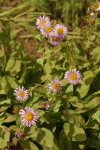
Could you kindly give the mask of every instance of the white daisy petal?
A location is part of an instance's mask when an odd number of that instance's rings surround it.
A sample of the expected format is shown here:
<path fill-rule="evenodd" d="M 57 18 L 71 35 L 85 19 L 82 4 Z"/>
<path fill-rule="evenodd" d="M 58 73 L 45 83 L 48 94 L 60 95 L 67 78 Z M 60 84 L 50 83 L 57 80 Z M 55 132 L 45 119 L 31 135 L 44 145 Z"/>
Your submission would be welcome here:
<path fill-rule="evenodd" d="M 37 28 L 39 29 L 43 28 L 46 23 L 50 23 L 50 20 L 47 16 L 46 18 L 43 14 L 43 16 L 39 16 L 41 17 L 37 18 L 36 23 Z"/>
<path fill-rule="evenodd" d="M 40 29 L 42 35 L 44 35 L 46 37 L 51 36 L 52 32 L 52 27 L 50 23 L 46 23 L 43 28 Z"/>
<path fill-rule="evenodd" d="M 21 88 L 19 85 L 19 87 L 15 89 L 13 94 L 18 101 L 22 101 L 27 100 L 29 96 L 28 91 L 29 90 L 27 90 L 22 86 Z"/>
<path fill-rule="evenodd" d="M 59 92 L 57 91 L 61 90 L 62 86 L 61 88 L 62 85 L 59 79 L 57 78 L 56 78 L 52 80 L 51 83 L 48 84 L 49 88 L 50 91 L 55 92 Z"/>
<path fill-rule="evenodd" d="M 53 33 L 54 31 L 55 36 L 61 38 L 61 37 L 65 37 L 67 34 L 67 27 L 61 24 L 57 24 L 54 28 Z"/>
<path fill-rule="evenodd" d="M 32 126 L 33 125 L 37 122 L 38 118 L 36 113 L 33 109 L 26 107 L 25 108 L 20 110 L 19 115 L 20 113 L 20 119 L 23 124 L 24 125 L 28 127 Z M 22 113 L 23 111 L 23 115 Z"/>
<path fill-rule="evenodd" d="M 64 78 L 71 84 L 75 84 L 74 85 L 78 83 L 79 83 L 79 82 L 81 78 L 81 74 L 76 68 L 69 71 L 66 71 L 65 74 Z"/>

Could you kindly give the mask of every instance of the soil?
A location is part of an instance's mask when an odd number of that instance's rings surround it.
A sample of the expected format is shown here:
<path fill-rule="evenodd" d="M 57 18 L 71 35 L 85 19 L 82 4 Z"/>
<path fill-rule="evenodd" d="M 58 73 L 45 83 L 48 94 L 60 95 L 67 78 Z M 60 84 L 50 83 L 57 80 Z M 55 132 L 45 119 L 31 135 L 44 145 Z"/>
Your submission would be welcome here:
<path fill-rule="evenodd" d="M 37 46 L 35 42 L 34 43 L 34 39 L 30 38 L 21 39 L 20 36 L 20 35 L 24 35 L 23 34 L 23 30 L 20 34 L 19 36 L 19 33 L 15 38 L 15 42 L 16 44 L 15 45 L 19 43 L 22 43 L 24 47 L 25 53 L 26 53 L 31 57 L 37 57 L 35 58 L 40 57 L 42 56 L 42 53 L 38 53 L 36 47 Z M 26 0 L 2 0 L 0 3 L 0 8 L 1 6 L 2 10 L 7 10 L 15 7 L 25 1 Z"/>
<path fill-rule="evenodd" d="M 3 0 L 3 2 L 1 2 L 1 6 L 6 7 L 14 7 L 21 3 L 23 0 Z"/>

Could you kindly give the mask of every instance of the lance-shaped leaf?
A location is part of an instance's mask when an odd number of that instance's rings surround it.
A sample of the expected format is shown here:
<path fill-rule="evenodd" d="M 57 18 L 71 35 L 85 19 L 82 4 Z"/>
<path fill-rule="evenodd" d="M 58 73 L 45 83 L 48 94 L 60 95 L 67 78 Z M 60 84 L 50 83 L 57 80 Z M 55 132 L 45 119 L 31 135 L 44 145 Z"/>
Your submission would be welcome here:
<path fill-rule="evenodd" d="M 87 138 L 86 137 L 84 130 L 80 127 L 74 124 L 69 123 L 65 123 L 63 127 L 64 129 L 64 131 L 67 137 L 72 141 L 83 141 Z"/>
<path fill-rule="evenodd" d="M 58 145 L 57 141 L 54 136 L 52 132 L 49 130 L 45 128 L 41 128 L 38 133 L 37 136 L 36 141 L 42 146 L 44 150 L 49 150 L 47 149 L 52 150 L 60 150 L 58 149 Z"/>
<path fill-rule="evenodd" d="M 9 99 L 5 100 L 1 100 L 0 103 L 0 112 L 4 111 L 9 108 L 7 107 L 10 107 L 11 101 L 10 99 Z"/>

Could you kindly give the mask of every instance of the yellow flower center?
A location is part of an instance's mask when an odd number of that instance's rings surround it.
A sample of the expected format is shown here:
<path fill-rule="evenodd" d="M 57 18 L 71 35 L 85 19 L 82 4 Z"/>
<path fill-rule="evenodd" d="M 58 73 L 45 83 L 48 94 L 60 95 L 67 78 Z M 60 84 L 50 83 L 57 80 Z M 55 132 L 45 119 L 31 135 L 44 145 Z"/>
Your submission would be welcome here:
<path fill-rule="evenodd" d="M 95 9 L 98 9 L 99 7 L 99 5 L 96 1 L 93 5 L 94 10 Z"/>
<path fill-rule="evenodd" d="M 50 26 L 46 26 L 45 29 L 45 31 L 49 33 L 50 31 L 51 33 L 51 29 L 52 30 Z"/>
<path fill-rule="evenodd" d="M 27 112 L 25 115 L 25 119 L 28 121 L 31 121 L 32 120 L 34 116 L 31 112 Z"/>
<path fill-rule="evenodd" d="M 57 31 L 58 34 L 63 34 L 63 29 L 62 28 L 58 28 Z"/>
<path fill-rule="evenodd" d="M 53 83 L 52 86 L 53 89 L 58 90 L 60 86 L 58 83 Z"/>
<path fill-rule="evenodd" d="M 76 80 L 77 79 L 77 75 L 75 73 L 71 73 L 69 76 L 70 79 L 72 80 Z"/>
<path fill-rule="evenodd" d="M 45 20 L 41 20 L 40 23 L 41 27 L 42 26 L 47 22 Z"/>
<path fill-rule="evenodd" d="M 24 97 L 25 96 L 25 92 L 21 90 L 18 92 L 18 94 L 20 97 Z"/>

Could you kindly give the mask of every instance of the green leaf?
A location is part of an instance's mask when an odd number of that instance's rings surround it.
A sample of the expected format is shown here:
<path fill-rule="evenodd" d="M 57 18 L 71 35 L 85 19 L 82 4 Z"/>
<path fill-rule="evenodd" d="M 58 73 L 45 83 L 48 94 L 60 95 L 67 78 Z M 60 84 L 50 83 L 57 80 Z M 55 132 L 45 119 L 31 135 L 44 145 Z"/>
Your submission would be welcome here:
<path fill-rule="evenodd" d="M 75 96 L 74 96 L 70 98 L 69 97 L 69 102 L 75 107 L 79 108 L 80 109 L 84 108 L 84 105 L 82 100 Z"/>
<path fill-rule="evenodd" d="M 18 82 L 15 78 L 8 76 L 6 76 L 7 81 L 11 88 L 15 89 L 19 86 Z"/>
<path fill-rule="evenodd" d="M 44 117 L 45 121 L 45 122 L 49 124 L 50 123 L 54 123 L 61 122 L 62 121 L 61 116 L 61 114 L 57 112 L 58 113 L 54 112 L 50 113 L 52 112 L 46 112 L 43 117 Z"/>
<path fill-rule="evenodd" d="M 100 148 L 100 140 L 98 140 L 94 138 L 87 138 L 88 146 L 92 148 L 90 149 L 94 148 L 92 149 L 99 150 Z"/>
<path fill-rule="evenodd" d="M 17 80 L 21 83 L 25 82 L 26 77 L 27 73 L 27 67 L 26 66 L 22 66 L 20 73 L 20 80 Z"/>
<path fill-rule="evenodd" d="M 52 78 L 51 74 L 52 70 L 52 66 L 49 61 L 47 63 L 46 61 L 46 65 L 45 63 L 43 67 L 44 71 L 44 77 L 43 75 L 41 79 L 43 82 L 47 80 L 51 80 Z"/>
<path fill-rule="evenodd" d="M 60 150 L 58 148 L 58 144 L 56 140 L 51 131 L 45 128 L 41 128 L 38 133 L 36 140 L 43 148 L 45 150 L 49 150 L 47 149 L 52 150 Z"/>
<path fill-rule="evenodd" d="M 0 47 L 0 71 L 4 70 L 5 65 L 6 63 L 6 56 L 3 48 L 1 49 Z"/>
<path fill-rule="evenodd" d="M 14 66 L 15 65 L 15 61 L 14 58 L 10 58 L 7 63 L 6 66 L 5 71 L 8 72 L 6 71 L 11 71 L 11 70 Z"/>
<path fill-rule="evenodd" d="M 90 54 L 92 55 L 91 59 L 93 63 L 94 64 L 98 64 L 96 63 L 100 62 L 100 46 L 98 46 L 94 49 L 93 50 Z"/>
<path fill-rule="evenodd" d="M 2 57 L 3 59 L 5 57 L 5 53 L 3 49 L 0 49 L 0 61 Z"/>
<path fill-rule="evenodd" d="M 2 148 L 6 147 L 10 139 L 10 131 L 7 127 L 3 126 L 0 126 L 0 148 Z"/>
<path fill-rule="evenodd" d="M 0 112 L 1 112 L 5 110 L 9 107 L 10 107 L 11 104 L 11 100 L 9 99 L 5 100 L 0 101 Z"/>
<path fill-rule="evenodd" d="M 36 138 L 39 131 L 37 127 L 38 126 L 32 126 L 25 137 L 25 141 L 26 140 L 30 138 L 32 138 L 35 142 L 36 140 Z"/>
<path fill-rule="evenodd" d="M 65 121 L 67 121 L 67 122 L 75 124 L 79 126 L 83 126 L 85 123 L 85 121 L 83 117 L 78 113 L 76 115 L 76 111 L 70 109 L 66 111 L 65 111 L 63 115 Z"/>
<path fill-rule="evenodd" d="M 54 112 L 59 112 L 59 111 L 61 104 L 61 100 L 58 99 L 53 105 L 52 103 L 51 110 L 52 108 Z"/>
<path fill-rule="evenodd" d="M 73 85 L 71 83 L 71 86 L 70 84 L 65 92 L 71 96 L 72 94 L 73 96 Z"/>
<path fill-rule="evenodd" d="M 39 58 L 38 60 L 37 58 L 37 63 L 41 65 L 43 68 L 43 64 L 44 60 L 43 58 Z"/>
<path fill-rule="evenodd" d="M 16 120 L 15 116 L 10 114 L 11 113 L 5 113 L 5 118 L 4 123 L 7 123 L 12 122 Z"/>
<path fill-rule="evenodd" d="M 67 137 L 72 141 L 85 141 L 86 137 L 84 130 L 80 127 L 79 127 L 76 125 L 68 123 L 65 123 L 63 127 L 64 129 L 64 131 Z"/>
<path fill-rule="evenodd" d="M 81 98 L 85 97 L 87 94 L 89 90 L 91 84 L 94 78 L 94 73 L 91 71 L 88 71 L 84 72 L 82 79 L 80 82 L 80 84 L 77 88 L 76 90 L 79 94 Z"/>
<path fill-rule="evenodd" d="M 15 132 L 15 131 L 19 130 L 19 126 L 18 128 L 16 125 L 12 125 L 8 128 L 11 130 Z"/>
<path fill-rule="evenodd" d="M 94 129 L 99 131 L 100 129 L 100 124 L 90 116 L 89 117 L 89 118 L 86 124 L 85 125 L 86 128 L 89 128 Z"/>
<path fill-rule="evenodd" d="M 20 140 L 21 148 L 22 146 L 23 150 L 39 150 L 37 146 L 32 142 L 28 140 Z"/>
<path fill-rule="evenodd" d="M 3 113 L 0 113 L 0 126 L 2 124 L 5 118 L 5 112 L 1 112 Z"/>
<path fill-rule="evenodd" d="M 7 145 L 9 143 L 0 137 L 0 148 L 5 148 Z"/>
<path fill-rule="evenodd" d="M 6 77 L 0 77 L 0 94 L 7 94 L 8 90 L 8 85 L 6 79 Z"/>
<path fill-rule="evenodd" d="M 64 149 L 71 150 L 71 142 L 69 138 L 67 136 L 64 130 L 64 129 L 60 132 L 59 141 L 59 149 L 62 150 L 66 150 Z"/>
<path fill-rule="evenodd" d="M 99 124 L 100 122 L 100 109 L 96 111 L 92 116 L 92 118 L 98 121 Z"/>
<path fill-rule="evenodd" d="M 20 72 L 21 68 L 21 60 L 16 60 L 14 66 L 11 71 L 10 70 L 11 75 L 15 76 L 16 74 Z"/>
<path fill-rule="evenodd" d="M 18 72 L 19 74 L 19 72 L 21 69 L 21 60 L 15 60 L 14 58 L 10 58 L 7 63 L 5 70 L 5 72 L 7 72 L 11 74 L 11 76 L 15 76 Z"/>
<path fill-rule="evenodd" d="M 96 107 L 99 107 L 100 105 L 100 97 L 95 97 L 91 99 L 87 102 L 84 101 L 84 106 L 87 108 L 92 109 Z"/>

